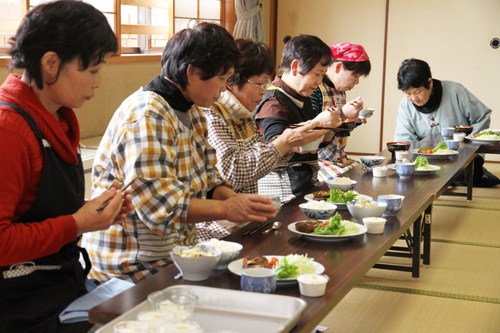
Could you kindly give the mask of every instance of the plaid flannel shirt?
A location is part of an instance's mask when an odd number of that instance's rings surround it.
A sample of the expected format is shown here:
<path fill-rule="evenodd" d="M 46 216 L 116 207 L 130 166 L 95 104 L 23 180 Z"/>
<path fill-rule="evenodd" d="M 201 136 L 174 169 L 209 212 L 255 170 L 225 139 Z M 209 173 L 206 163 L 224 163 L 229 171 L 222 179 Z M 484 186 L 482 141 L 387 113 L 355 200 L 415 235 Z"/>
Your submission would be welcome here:
<path fill-rule="evenodd" d="M 217 167 L 223 178 L 229 180 L 236 192 L 243 193 L 258 193 L 258 180 L 269 173 L 280 163 L 286 163 L 293 154 L 291 153 L 281 157 L 277 148 L 271 143 L 266 143 L 263 135 L 258 131 L 249 111 L 242 105 L 231 92 L 225 91 L 218 102 L 210 109 L 204 109 L 208 124 L 208 141 L 216 151 L 217 157 Z"/>
<path fill-rule="evenodd" d="M 164 98 L 154 92 L 139 90 L 126 99 L 115 113 L 100 144 L 94 163 L 93 174 L 93 197 L 98 196 L 108 189 L 114 179 L 121 179 L 125 184 L 137 176 L 139 178 L 132 185 L 132 201 L 136 209 L 127 215 L 126 220 L 103 231 L 84 234 L 81 245 L 88 250 L 93 266 L 90 276 L 102 281 L 117 277 L 134 282 L 138 282 L 162 270 L 171 263 L 170 251 L 176 244 L 189 245 L 194 244 L 196 236 L 195 224 L 186 224 L 188 206 L 191 198 L 205 199 L 208 191 L 220 185 L 230 185 L 222 179 L 215 167 L 216 159 L 215 152 L 207 142 L 206 119 L 200 109 L 193 106 L 189 111 L 192 122 L 191 126 L 185 126 L 179 119 Z"/>

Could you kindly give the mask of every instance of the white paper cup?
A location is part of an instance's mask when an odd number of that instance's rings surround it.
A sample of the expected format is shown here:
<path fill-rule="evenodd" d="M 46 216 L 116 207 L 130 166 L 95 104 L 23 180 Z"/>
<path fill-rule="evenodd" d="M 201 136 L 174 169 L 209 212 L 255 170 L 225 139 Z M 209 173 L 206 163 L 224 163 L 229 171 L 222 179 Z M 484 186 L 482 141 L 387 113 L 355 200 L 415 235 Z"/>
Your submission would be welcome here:
<path fill-rule="evenodd" d="M 329 277 L 325 275 L 313 274 L 303 274 L 296 277 L 299 284 L 299 289 L 301 294 L 305 296 L 312 297 L 320 297 L 324 295 L 326 291 L 326 287 Z"/>

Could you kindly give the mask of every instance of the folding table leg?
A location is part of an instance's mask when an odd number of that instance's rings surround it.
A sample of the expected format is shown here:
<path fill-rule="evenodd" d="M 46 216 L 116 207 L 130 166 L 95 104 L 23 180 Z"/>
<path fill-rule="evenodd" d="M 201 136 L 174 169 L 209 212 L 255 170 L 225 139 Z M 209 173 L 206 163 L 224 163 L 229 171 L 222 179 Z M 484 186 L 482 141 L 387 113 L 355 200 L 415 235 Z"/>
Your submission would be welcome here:
<path fill-rule="evenodd" d="M 467 201 L 471 201 L 472 199 L 473 184 L 474 172 L 474 160 L 472 160 L 466 168 L 466 172 L 467 178 L 466 177 L 467 185 Z"/>
<path fill-rule="evenodd" d="M 432 210 L 433 206 L 432 204 L 425 210 L 424 214 L 423 227 L 424 232 L 423 237 L 423 264 L 426 265 L 430 265 L 431 243 L 431 226 Z"/>
<path fill-rule="evenodd" d="M 413 244 L 412 267 L 412 277 L 415 278 L 419 278 L 420 266 L 420 259 L 421 255 L 420 251 L 421 233 L 421 224 L 422 218 L 421 216 L 417 218 L 417 219 L 413 224 Z"/>

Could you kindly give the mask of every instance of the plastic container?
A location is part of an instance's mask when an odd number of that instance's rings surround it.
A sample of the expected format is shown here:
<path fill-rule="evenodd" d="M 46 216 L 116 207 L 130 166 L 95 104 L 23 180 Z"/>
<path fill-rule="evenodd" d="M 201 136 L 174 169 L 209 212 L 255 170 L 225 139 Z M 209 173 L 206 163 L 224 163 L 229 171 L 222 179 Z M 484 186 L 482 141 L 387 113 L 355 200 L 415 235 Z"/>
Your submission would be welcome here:
<path fill-rule="evenodd" d="M 373 176 L 376 177 L 382 177 L 382 178 L 387 176 L 387 168 L 385 167 L 374 167 L 372 168 Z"/>
<path fill-rule="evenodd" d="M 383 234 L 386 221 L 386 219 L 385 218 L 377 217 L 366 217 L 362 219 L 363 223 L 367 228 L 367 233 L 374 234 Z"/>
<path fill-rule="evenodd" d="M 296 277 L 299 284 L 299 288 L 301 295 L 311 297 L 320 297 L 325 295 L 326 290 L 326 286 L 330 278 L 326 275 L 314 274 L 303 274 Z"/>
<path fill-rule="evenodd" d="M 395 152 L 396 160 L 402 161 L 404 158 L 408 158 L 409 152 L 407 151 L 397 151 Z"/>

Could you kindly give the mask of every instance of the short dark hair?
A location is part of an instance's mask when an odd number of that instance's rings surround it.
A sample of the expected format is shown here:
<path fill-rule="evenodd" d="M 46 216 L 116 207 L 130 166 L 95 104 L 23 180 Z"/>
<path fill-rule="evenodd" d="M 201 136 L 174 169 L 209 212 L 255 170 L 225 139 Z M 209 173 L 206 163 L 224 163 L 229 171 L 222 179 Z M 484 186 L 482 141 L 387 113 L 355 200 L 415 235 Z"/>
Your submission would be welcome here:
<path fill-rule="evenodd" d="M 333 63 L 340 62 L 342 62 L 344 68 L 349 71 L 353 71 L 355 75 L 356 74 L 359 75 L 368 76 L 371 70 L 371 64 L 369 60 L 358 62 L 351 61 L 347 61 L 333 60 Z"/>
<path fill-rule="evenodd" d="M 289 71 L 291 64 L 295 59 L 299 60 L 301 70 L 300 74 L 304 75 L 310 71 L 320 62 L 324 66 L 329 66 L 332 61 L 332 53 L 329 46 L 323 42 L 320 38 L 310 35 L 299 35 L 290 39 L 285 45 L 282 54 L 280 69 L 285 72 Z"/>
<path fill-rule="evenodd" d="M 52 84 L 56 82 L 60 71 L 63 65 L 78 58 L 81 70 L 85 70 L 92 64 L 97 64 L 101 62 L 107 53 L 111 52 L 115 53 L 118 49 L 118 42 L 105 16 L 91 5 L 80 1 L 61 0 L 39 5 L 30 10 L 23 19 L 14 37 L 9 40 L 11 61 L 9 65 L 9 69 L 24 69 L 30 79 L 34 80 L 39 89 L 43 89 L 43 81 L 40 62 L 44 54 L 51 51 L 57 54 L 61 61 L 55 81 L 47 84 Z"/>
<path fill-rule="evenodd" d="M 263 74 L 273 75 L 275 71 L 275 64 L 273 54 L 270 48 L 264 43 L 247 38 L 237 38 L 235 41 L 239 49 L 241 56 L 240 60 L 232 76 L 228 80 L 228 85 L 233 86 L 238 85 L 239 89 L 241 89 L 247 81 L 248 78 L 255 75 L 259 76 Z"/>
<path fill-rule="evenodd" d="M 430 87 L 429 78 L 433 78 L 431 72 L 429 65 L 425 61 L 417 59 L 405 59 L 402 63 L 398 71 L 397 79 L 398 81 L 398 90 L 404 91 L 412 87 L 415 88 L 424 87 L 428 90 Z"/>
<path fill-rule="evenodd" d="M 164 49 L 161 61 L 162 67 L 161 75 L 165 76 L 184 90 L 187 85 L 187 70 L 189 65 L 199 69 L 203 72 L 201 80 L 207 80 L 217 75 L 226 73 L 232 68 L 236 66 L 239 59 L 239 50 L 232 36 L 223 27 L 212 23 L 203 22 L 197 24 L 192 28 L 187 28 L 180 31 L 173 36 L 167 43 Z"/>

